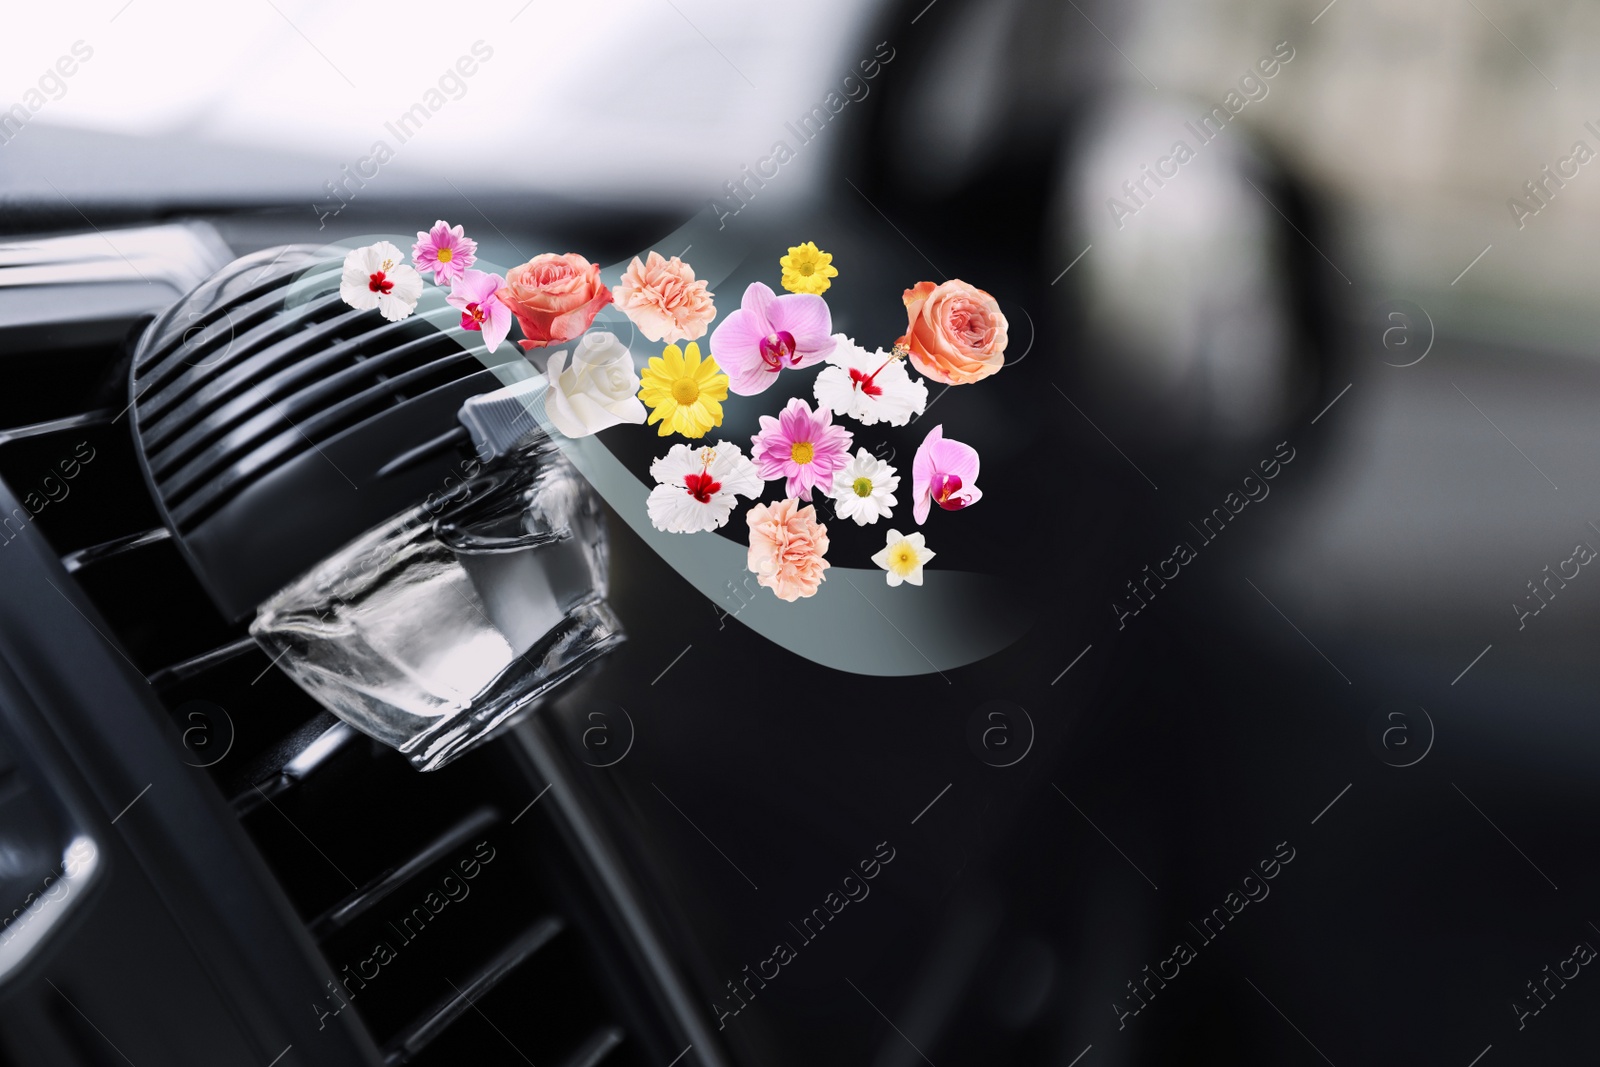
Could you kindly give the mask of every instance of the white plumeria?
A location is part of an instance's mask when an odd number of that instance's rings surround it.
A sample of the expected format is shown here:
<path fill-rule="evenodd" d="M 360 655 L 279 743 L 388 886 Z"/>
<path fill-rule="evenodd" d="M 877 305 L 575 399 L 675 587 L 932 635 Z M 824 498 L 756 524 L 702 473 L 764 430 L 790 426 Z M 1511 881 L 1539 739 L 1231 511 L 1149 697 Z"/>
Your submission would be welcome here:
<path fill-rule="evenodd" d="M 925 547 L 925 536 L 920 532 L 903 535 L 897 530 L 892 529 L 887 532 L 886 546 L 872 557 L 873 562 L 886 570 L 887 586 L 895 587 L 905 582 L 919 586 L 923 585 L 923 566 L 937 554 Z"/>
<path fill-rule="evenodd" d="M 864 447 L 859 449 L 842 470 L 836 472 L 830 495 L 835 503 L 835 511 L 839 517 L 853 519 L 857 525 L 867 525 L 889 516 L 896 502 L 894 495 L 900 480 L 894 467 L 874 456 Z"/>
<path fill-rule="evenodd" d="M 648 497 L 647 510 L 653 526 L 665 532 L 684 533 L 711 531 L 727 525 L 738 494 L 753 499 L 760 496 L 764 486 L 755 464 L 735 445 L 719 440 L 714 446 L 692 447 L 686 444 L 675 444 L 667 454 L 652 463 L 650 471 L 658 483 Z"/>
<path fill-rule="evenodd" d="M 835 346 L 826 366 L 815 379 L 814 394 L 819 405 L 870 426 L 883 421 L 893 426 L 903 426 L 926 409 L 927 385 L 911 378 L 906 368 L 906 362 L 881 349 L 869 352 L 845 334 L 833 334 Z"/>
<path fill-rule="evenodd" d="M 412 314 L 423 291 L 423 281 L 420 274 L 409 264 L 399 248 L 390 242 L 381 241 L 349 252 L 344 261 L 339 293 L 345 303 L 359 310 L 377 309 L 388 321 L 398 321 Z"/>

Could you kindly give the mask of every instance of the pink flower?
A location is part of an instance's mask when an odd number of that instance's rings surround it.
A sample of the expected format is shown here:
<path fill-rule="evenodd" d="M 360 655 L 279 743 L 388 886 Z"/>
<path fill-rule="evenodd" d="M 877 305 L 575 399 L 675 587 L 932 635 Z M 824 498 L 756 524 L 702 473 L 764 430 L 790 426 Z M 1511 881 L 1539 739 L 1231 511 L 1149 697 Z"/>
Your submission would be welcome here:
<path fill-rule="evenodd" d="M 435 285 L 458 281 L 476 260 L 477 242 L 465 237 L 463 227 L 459 225 L 452 228 L 443 220 L 438 220 L 429 232 L 419 231 L 412 252 L 413 262 L 419 273 L 433 272 Z"/>
<path fill-rule="evenodd" d="M 527 339 L 518 343 L 526 350 L 571 341 L 587 330 L 600 310 L 613 301 L 613 295 L 600 279 L 600 268 L 577 253 L 542 253 L 526 263 L 510 269 L 497 296 L 510 308 Z"/>
<path fill-rule="evenodd" d="M 614 290 L 615 304 L 650 341 L 675 343 L 686 340 L 696 340 L 704 335 L 716 312 L 706 281 L 696 279 L 692 268 L 675 256 L 668 260 L 652 250 L 643 264 L 636 256 Z"/>
<path fill-rule="evenodd" d="M 729 314 L 711 335 L 710 347 L 719 365 L 730 375 L 730 391 L 740 395 L 757 395 L 769 387 L 783 367 L 800 368 L 817 363 L 833 351 L 831 315 L 825 301 L 819 296 L 808 294 L 776 295 L 767 285 L 757 282 L 747 286 L 740 309 Z"/>
<path fill-rule="evenodd" d="M 829 546 L 826 526 L 816 521 L 814 506 L 800 507 L 795 499 L 785 499 L 770 505 L 756 504 L 745 514 L 749 530 L 748 570 L 758 575 L 758 584 L 771 588 L 779 598 L 789 602 L 813 595 L 825 577 L 823 572 L 831 565 L 823 558 Z"/>
<path fill-rule="evenodd" d="M 907 334 L 899 340 L 908 347 L 910 360 L 920 372 L 933 380 L 952 385 L 973 383 L 997 372 L 1003 365 L 1009 325 L 993 296 L 959 279 L 950 279 L 938 285 L 924 281 L 902 293 L 908 316 Z"/>
<path fill-rule="evenodd" d="M 832 487 L 834 474 L 846 466 L 853 437 L 848 430 L 832 425 L 832 413 L 825 409 L 814 412 L 804 400 L 794 397 L 777 417 L 760 416 L 761 431 L 753 437 L 753 457 L 763 480 L 786 478 L 786 495 L 810 501 L 813 486 L 820 486 L 825 494 Z"/>
<path fill-rule="evenodd" d="M 446 303 L 462 312 L 461 329 L 482 332 L 488 351 L 493 352 L 508 335 L 512 317 L 510 309 L 495 294 L 504 281 L 501 276 L 474 270 L 464 270 L 460 278 L 453 282 Z"/>
<path fill-rule="evenodd" d="M 975 503 L 983 496 L 975 483 L 979 472 L 979 456 L 976 450 L 967 444 L 943 438 L 942 424 L 932 429 L 917 450 L 913 462 L 913 501 L 914 517 L 919 525 L 927 520 L 931 503 L 937 503 L 946 510 L 959 510 Z"/>

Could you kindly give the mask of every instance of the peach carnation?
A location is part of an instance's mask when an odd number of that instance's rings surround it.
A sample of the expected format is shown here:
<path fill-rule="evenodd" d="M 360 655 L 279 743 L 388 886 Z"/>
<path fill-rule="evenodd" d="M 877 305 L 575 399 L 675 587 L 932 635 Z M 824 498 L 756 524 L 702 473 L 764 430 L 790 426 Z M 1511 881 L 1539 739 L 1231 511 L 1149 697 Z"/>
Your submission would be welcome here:
<path fill-rule="evenodd" d="M 635 256 L 614 291 L 616 305 L 650 341 L 674 343 L 703 337 L 716 313 L 706 280 L 696 280 L 693 268 L 676 257 L 666 259 L 652 250 L 644 263 Z"/>
<path fill-rule="evenodd" d="M 910 360 L 919 372 L 937 381 L 953 385 L 973 383 L 997 372 L 1004 363 L 1008 324 L 993 296 L 959 279 L 951 279 L 938 285 L 924 281 L 905 291 L 902 298 L 908 313 L 908 330 L 900 342 L 908 347 Z"/>
<path fill-rule="evenodd" d="M 790 602 L 814 595 L 829 564 L 824 558 L 829 543 L 825 524 L 817 523 L 814 506 L 800 507 L 797 500 L 790 498 L 769 505 L 757 504 L 751 507 L 745 517 L 751 533 L 747 564 L 749 570 L 758 575 L 758 584 L 771 588 L 780 599 Z"/>

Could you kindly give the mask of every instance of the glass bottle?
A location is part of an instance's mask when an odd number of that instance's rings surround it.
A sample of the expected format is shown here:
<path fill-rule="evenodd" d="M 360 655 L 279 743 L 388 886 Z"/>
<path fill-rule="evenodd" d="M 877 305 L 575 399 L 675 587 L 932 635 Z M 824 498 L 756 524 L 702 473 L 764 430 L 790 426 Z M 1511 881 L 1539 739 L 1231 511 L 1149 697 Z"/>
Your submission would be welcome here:
<path fill-rule="evenodd" d="M 487 738 L 554 688 L 625 639 L 618 621 L 606 603 L 606 551 L 599 498 L 542 429 L 519 438 L 442 502 L 436 501 L 405 511 L 347 545 L 260 606 L 250 632 L 280 667 L 330 711 L 359 730 L 401 751 L 421 770 L 436 769 Z M 480 455 L 502 451 L 479 438 Z"/>

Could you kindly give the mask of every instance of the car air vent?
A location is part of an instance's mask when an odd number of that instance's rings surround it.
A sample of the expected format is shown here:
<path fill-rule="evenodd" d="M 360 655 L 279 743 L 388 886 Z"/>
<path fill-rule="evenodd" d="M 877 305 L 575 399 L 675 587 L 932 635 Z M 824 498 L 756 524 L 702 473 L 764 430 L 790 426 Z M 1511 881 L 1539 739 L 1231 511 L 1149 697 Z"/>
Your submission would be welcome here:
<path fill-rule="evenodd" d="M 0 319 L 7 343 L 0 346 L 0 370 L 6 385 L 0 392 L 0 428 L 45 423 L 103 408 L 107 422 L 126 405 L 126 373 L 107 373 L 129 330 L 184 294 L 228 261 L 229 251 L 213 228 L 201 222 L 44 237 L 11 238 L 0 242 Z M 28 354 L 49 351 L 50 359 L 31 359 Z"/>
<path fill-rule="evenodd" d="M 339 546 L 436 490 L 462 460 L 455 447 L 466 439 L 454 417 L 463 399 L 499 385 L 482 360 L 483 346 L 463 347 L 461 332 L 439 329 L 459 318 L 437 286 L 428 288 L 413 317 L 391 323 L 346 305 L 338 294 L 343 258 L 312 246 L 284 246 L 238 259 L 163 313 L 145 332 L 134 355 L 131 380 L 135 434 L 141 461 L 162 516 L 225 618 L 237 620 Z"/>
<path fill-rule="evenodd" d="M 283 288 L 297 272 L 330 270 L 310 250 L 293 248 L 239 262 L 201 289 L 233 314 L 233 341 L 208 332 L 219 321 L 169 308 L 145 335 L 133 373 L 139 420 L 137 437 L 120 411 L 86 391 L 79 410 L 0 424 L 0 477 L 23 499 L 33 490 L 43 506 L 8 522 L 37 525 L 103 617 L 102 632 L 144 674 L 168 710 L 186 758 L 229 802 L 325 959 L 327 985 L 305 990 L 304 1007 L 326 1026 L 358 1026 L 368 1033 L 388 1064 L 533 1063 L 563 1067 L 634 1067 L 648 1063 L 718 1066 L 724 1061 L 643 927 L 638 899 L 619 894 L 615 865 L 596 878 L 592 826 L 562 803 L 561 763 L 531 723 L 429 775 L 333 718 L 273 666 L 224 604 L 207 593 L 191 564 L 196 541 L 241 502 L 259 510 L 255 494 L 298 461 L 340 448 L 351 431 L 460 386 L 469 354 L 418 342 L 427 329 L 370 330 L 381 342 L 361 341 L 326 293 L 283 312 Z M 92 375 L 129 376 L 128 346 L 97 345 Z M 52 348 L 18 343 L 0 319 L 8 359 L 30 366 L 47 366 Z M 253 420 L 275 405 L 298 425 L 287 430 Z M 218 491 L 186 480 L 196 463 L 229 487 Z M 352 462 L 351 476 L 365 479 L 359 498 L 380 476 Z M 306 501 L 278 500 L 286 511 L 315 510 Z M 145 491 L 141 458 L 157 496 Z"/>

